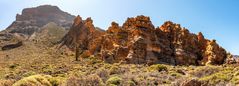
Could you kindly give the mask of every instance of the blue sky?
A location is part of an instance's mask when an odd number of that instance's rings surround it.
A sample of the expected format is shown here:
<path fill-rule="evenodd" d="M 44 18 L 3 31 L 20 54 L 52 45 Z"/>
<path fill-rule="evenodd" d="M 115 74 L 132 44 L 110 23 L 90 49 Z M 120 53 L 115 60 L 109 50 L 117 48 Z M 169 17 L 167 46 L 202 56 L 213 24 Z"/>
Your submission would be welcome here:
<path fill-rule="evenodd" d="M 164 21 L 170 20 L 176 23 L 182 24 L 181 26 L 185 27 L 194 33 L 203 32 L 205 37 L 211 39 L 216 39 L 218 43 L 228 51 L 234 54 L 239 54 L 239 0 L 0 0 L 0 30 L 4 29 L 14 21 L 17 13 L 21 13 L 23 8 L 34 7 L 41 5 L 47 4 L 54 5 L 58 6 L 62 10 L 74 15 L 79 15 L 84 18 L 88 17 L 92 17 L 94 21 L 95 26 L 105 29 L 109 26 L 112 21 L 115 21 L 121 24 L 129 17 L 133 17 L 137 15 L 143 15 L 150 16 L 152 21 L 155 26 L 159 26 L 163 24 Z"/>

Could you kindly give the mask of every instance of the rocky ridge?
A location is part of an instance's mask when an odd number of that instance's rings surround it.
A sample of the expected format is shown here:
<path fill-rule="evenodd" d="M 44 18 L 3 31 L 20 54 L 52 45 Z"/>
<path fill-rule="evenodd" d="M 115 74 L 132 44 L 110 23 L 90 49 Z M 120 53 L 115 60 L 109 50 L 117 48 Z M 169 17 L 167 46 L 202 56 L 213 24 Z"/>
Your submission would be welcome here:
<path fill-rule="evenodd" d="M 64 33 L 68 31 L 66 30 L 69 29 L 73 22 L 74 16 L 61 10 L 56 6 L 47 5 L 43 5 L 41 6 L 30 8 L 26 8 L 22 10 L 22 14 L 17 14 L 16 16 L 16 20 L 8 27 L 4 30 L 0 32 L 0 46 L 1 50 L 6 50 L 16 48 L 16 46 L 15 45 L 21 46 L 21 45 L 25 43 L 22 43 L 29 40 L 39 40 L 43 41 L 54 42 L 55 44 L 56 40 L 54 39 L 60 39 L 63 37 L 58 35 L 63 35 L 64 37 Z M 49 37 L 57 37 L 49 41 L 44 38 L 48 38 Z M 50 30 L 49 34 L 48 34 L 47 30 Z M 9 47 L 9 45 L 11 46 L 15 46 L 15 47 Z M 37 37 L 33 37 L 36 36 L 37 34 Z M 54 34 L 54 36 L 51 35 Z"/>
<path fill-rule="evenodd" d="M 195 65 L 218 64 L 223 64 L 227 56 L 227 52 L 221 47 L 217 44 L 215 40 L 211 40 L 205 39 L 202 33 L 194 34 L 189 32 L 186 28 L 182 28 L 179 24 L 176 24 L 170 21 L 165 22 L 161 27 L 155 28 L 151 21 L 149 17 L 141 15 L 134 18 L 128 18 L 125 23 L 121 26 L 114 22 L 113 21 L 111 25 L 106 32 L 100 32 L 96 29 L 92 23 L 93 21 L 89 18 L 82 20 L 79 16 L 75 18 L 74 23 L 69 31 L 62 40 L 62 44 L 67 46 L 74 51 L 76 45 L 82 47 L 76 47 L 83 51 L 82 52 L 81 56 L 88 56 L 93 55 L 107 62 L 111 63 L 118 62 L 122 61 L 128 63 L 145 63 L 149 64 L 162 63 L 177 65 Z"/>
<path fill-rule="evenodd" d="M 33 33 L 37 31 L 43 26 L 50 22 L 53 22 L 60 26 L 65 28 L 69 28 L 72 24 L 73 23 L 72 20 L 76 17 L 68 13 L 62 11 L 56 6 L 47 5 L 43 5 L 41 6 L 31 8 L 27 8 L 22 10 L 22 14 L 18 14 L 16 15 L 16 19 L 6 30 L 10 33 L 16 33 L 25 35 L 29 36 L 33 34 Z"/>

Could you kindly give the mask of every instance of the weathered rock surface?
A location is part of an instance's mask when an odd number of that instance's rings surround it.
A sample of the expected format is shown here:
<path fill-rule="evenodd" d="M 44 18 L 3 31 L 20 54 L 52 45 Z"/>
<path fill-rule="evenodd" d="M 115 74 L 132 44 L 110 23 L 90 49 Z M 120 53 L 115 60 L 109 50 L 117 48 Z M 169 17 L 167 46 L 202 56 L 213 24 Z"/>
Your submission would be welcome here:
<path fill-rule="evenodd" d="M 77 16 L 74 20 L 74 22 L 71 28 L 67 34 L 63 37 L 62 41 L 62 45 L 66 45 L 69 49 L 73 50 L 76 48 L 74 47 L 79 47 L 83 50 L 88 50 L 89 48 L 89 44 L 90 46 L 91 41 L 98 37 L 99 37 L 104 33 L 100 30 L 95 28 L 93 24 L 93 20 L 92 22 L 91 18 L 87 18 L 86 20 L 81 20 L 83 19 L 79 16 Z M 91 47 L 93 47 L 92 45 Z"/>
<path fill-rule="evenodd" d="M 23 45 L 23 42 L 25 38 L 24 35 L 20 34 L 15 34 L 9 33 L 5 31 L 1 31 L 0 34 L 0 49 L 3 50 L 7 50 L 19 47 Z"/>
<path fill-rule="evenodd" d="M 197 35 L 189 32 L 186 28 L 183 28 L 178 24 L 168 21 L 166 22 L 160 27 L 155 28 L 151 21 L 149 17 L 143 16 L 142 15 L 134 18 L 128 18 L 125 23 L 121 26 L 114 22 L 113 21 L 111 25 L 106 32 L 98 32 L 93 25 L 91 19 L 82 20 L 79 16 L 75 19 L 74 23 L 70 30 L 63 39 L 62 44 L 67 46 L 72 49 L 74 49 L 75 45 L 79 45 L 85 50 L 83 54 L 87 52 L 87 55 L 94 55 L 109 63 L 123 61 L 127 63 L 145 63 L 149 64 L 162 63 L 177 65 L 195 65 L 218 64 L 222 64 L 227 56 L 226 51 L 217 44 L 215 40 L 211 40 L 205 39 L 201 32 Z"/>
<path fill-rule="evenodd" d="M 16 19 L 6 30 L 10 33 L 21 33 L 25 35 L 29 36 L 40 29 L 43 26 L 50 22 L 53 22 L 60 26 L 64 27 L 65 28 L 70 28 L 73 22 L 72 22 L 75 16 L 69 14 L 60 10 L 58 7 L 49 5 L 43 5 L 41 6 L 36 7 L 32 8 L 29 8 L 23 9 L 22 14 L 18 14 L 16 15 Z"/>
<path fill-rule="evenodd" d="M 225 63 L 228 64 L 234 64 L 239 63 L 239 56 L 237 55 L 233 55 L 229 53 L 228 52 L 227 57 Z"/>
<path fill-rule="evenodd" d="M 14 44 L 9 44 L 2 47 L 2 50 L 8 50 L 19 47 L 23 45 L 23 42 L 21 41 Z"/>

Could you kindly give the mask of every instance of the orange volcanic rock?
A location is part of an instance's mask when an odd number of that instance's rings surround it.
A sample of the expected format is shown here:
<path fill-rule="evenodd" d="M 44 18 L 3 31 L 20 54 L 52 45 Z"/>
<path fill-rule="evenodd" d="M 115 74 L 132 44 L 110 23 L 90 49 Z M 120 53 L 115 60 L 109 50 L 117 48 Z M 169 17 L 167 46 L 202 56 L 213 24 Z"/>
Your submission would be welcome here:
<path fill-rule="evenodd" d="M 76 18 L 74 23 L 67 35 L 63 39 L 63 46 L 65 43 L 69 48 L 73 48 L 68 45 L 74 45 L 79 44 L 80 46 L 85 47 L 85 52 L 88 56 L 93 55 L 107 62 L 111 63 L 123 61 L 127 63 L 136 63 L 138 64 L 145 63 L 149 64 L 162 63 L 177 65 L 195 65 L 218 64 L 222 64 L 226 58 L 226 51 L 222 48 L 214 41 L 210 41 L 204 38 L 201 32 L 198 35 L 190 33 L 187 29 L 183 28 L 178 24 L 174 24 L 173 22 L 168 21 L 164 23 L 161 27 L 155 28 L 151 22 L 149 17 L 143 16 L 142 15 L 134 18 L 128 18 L 125 23 L 121 26 L 114 22 L 111 23 L 111 25 L 106 32 L 101 32 L 95 29 L 92 23 L 93 22 L 90 18 L 83 20 L 78 16 Z"/>
<path fill-rule="evenodd" d="M 222 64 L 226 58 L 227 56 L 225 49 L 224 49 L 217 44 L 216 41 L 217 40 L 211 40 L 213 41 L 208 41 L 207 44 L 206 50 L 204 51 L 202 55 L 203 57 L 202 61 L 201 62 L 202 65 L 209 64 Z"/>
<path fill-rule="evenodd" d="M 128 29 L 137 28 L 141 28 L 154 29 L 154 27 L 150 20 L 150 18 L 142 15 L 139 15 L 141 16 L 137 16 L 136 18 L 128 18 L 124 24 L 123 23 L 123 28 Z"/>
<path fill-rule="evenodd" d="M 203 52 L 206 50 L 207 44 L 207 42 L 210 40 L 205 39 L 202 33 L 200 31 L 197 36 L 198 38 L 199 45 L 199 49 Z"/>
<path fill-rule="evenodd" d="M 87 21 L 81 20 L 83 19 L 79 16 L 77 16 L 74 20 L 74 22 L 72 26 L 70 31 L 65 36 L 62 41 L 64 45 L 65 45 L 71 49 L 74 49 L 75 47 L 76 46 L 81 45 L 81 47 L 85 47 L 86 48 L 88 46 L 90 38 L 92 37 L 89 37 L 93 35 L 90 35 L 94 28 L 88 28 L 93 26 L 85 26 L 90 24 L 89 20 Z"/>
<path fill-rule="evenodd" d="M 122 31 L 118 24 L 119 23 L 113 22 L 112 22 L 110 27 L 108 28 L 107 32 L 110 33 L 117 33 L 121 31 Z"/>
<path fill-rule="evenodd" d="M 63 38 L 61 42 L 62 42 L 62 45 L 60 46 L 61 48 L 63 44 L 64 46 L 65 45 L 70 49 L 71 49 L 73 52 L 75 48 L 78 47 L 82 50 L 86 51 L 84 53 L 83 51 L 83 56 L 87 56 L 86 57 L 93 53 L 96 48 L 98 43 L 95 44 L 96 41 L 94 39 L 98 37 L 100 37 L 104 32 L 101 31 L 97 29 L 96 30 L 93 24 L 93 20 L 90 19 L 92 18 L 88 18 L 85 20 L 81 20 L 83 19 L 79 16 L 77 16 L 74 20 L 74 22 L 70 30 Z M 95 41 L 93 43 L 93 40 Z M 90 52 L 91 51 L 93 52 Z"/>
<path fill-rule="evenodd" d="M 178 24 L 175 24 L 169 21 L 167 22 L 165 22 L 160 28 L 166 35 L 168 40 L 170 41 L 170 48 L 172 49 L 173 53 L 173 58 L 175 58 L 175 63 L 178 64 L 186 64 L 188 65 L 193 64 L 197 64 L 197 58 L 198 60 L 197 52 L 199 52 L 199 50 L 197 48 L 197 39 L 196 35 L 189 33 L 189 31 L 187 29 L 183 28 Z"/>
<path fill-rule="evenodd" d="M 200 31 L 197 36 L 198 37 L 198 41 L 201 42 L 205 41 L 205 39 L 202 33 Z"/>

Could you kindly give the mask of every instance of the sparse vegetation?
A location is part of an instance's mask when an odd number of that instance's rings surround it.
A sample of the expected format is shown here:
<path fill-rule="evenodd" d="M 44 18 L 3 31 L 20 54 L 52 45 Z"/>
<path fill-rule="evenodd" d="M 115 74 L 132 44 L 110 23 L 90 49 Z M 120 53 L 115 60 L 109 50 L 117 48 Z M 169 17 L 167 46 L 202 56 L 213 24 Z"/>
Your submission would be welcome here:
<path fill-rule="evenodd" d="M 83 85 L 92 86 L 104 86 L 104 84 L 102 80 L 98 75 L 92 74 L 93 75 L 82 76 L 78 78 L 78 77 L 73 76 L 69 78 L 66 82 L 66 85 L 69 86 L 85 86 Z"/>
<path fill-rule="evenodd" d="M 157 64 L 149 66 L 142 64 L 125 64 L 117 63 L 111 64 L 100 61 L 91 56 L 92 57 L 83 58 L 83 61 L 79 62 L 80 61 L 74 61 L 74 56 L 66 56 L 71 59 L 66 60 L 65 57 L 61 57 L 57 58 L 48 56 L 49 57 L 45 57 L 37 59 L 34 58 L 27 60 L 14 61 L 13 65 L 21 64 L 13 67 L 9 67 L 12 65 L 6 65 L 6 68 L 2 68 L 0 71 L 1 76 L 1 84 L 8 84 L 5 86 L 11 86 L 13 83 L 15 86 L 26 85 L 31 85 L 66 86 L 73 86 L 86 84 L 92 86 L 140 86 L 151 85 L 149 86 L 156 85 L 171 85 L 176 86 L 176 83 L 182 83 L 183 80 L 187 80 L 195 77 L 201 82 L 210 85 L 218 84 L 219 82 L 223 82 L 223 85 L 228 84 L 234 85 L 239 84 L 238 79 L 239 81 L 238 75 L 239 75 L 238 71 L 239 67 L 233 65 L 223 66 L 176 66 L 161 64 Z M 50 53 L 53 55 L 55 53 Z"/>
<path fill-rule="evenodd" d="M 205 76 L 199 79 L 199 80 L 204 81 L 208 81 L 208 83 L 212 85 L 216 84 L 220 82 L 228 82 L 232 79 L 233 75 L 232 75 L 234 71 L 233 70 L 231 67 L 227 67 L 223 68 L 219 68 L 220 71 L 207 76 Z"/>
<path fill-rule="evenodd" d="M 66 52 L 63 50 L 54 51 L 54 47 L 47 47 L 41 44 L 24 43 L 30 46 L 23 46 L 20 48 L 14 49 L 9 52 L 0 52 L 0 86 L 11 86 L 14 84 L 15 86 L 24 85 L 29 86 L 33 85 L 58 86 L 79 86 L 83 85 L 92 86 L 155 86 L 160 85 L 173 86 L 177 86 L 184 81 L 196 78 L 200 82 L 210 85 L 215 85 L 219 84 L 223 86 L 227 84 L 234 85 L 239 84 L 238 80 L 239 74 L 238 72 L 239 68 L 237 65 L 224 65 L 214 66 L 210 65 L 206 66 L 177 66 L 162 64 L 155 64 L 149 66 L 145 64 L 125 64 L 120 62 L 111 64 L 99 60 L 97 56 L 92 56 L 82 55 L 82 61 L 75 61 L 75 57 L 74 52 Z M 3 58 L 6 54 L 10 60 Z M 223 81 L 223 84 L 219 83 Z"/>
<path fill-rule="evenodd" d="M 162 85 L 171 85 L 176 86 L 176 83 L 182 83 L 183 80 L 187 80 L 195 77 L 201 82 L 210 85 L 218 84 L 219 82 L 223 82 L 223 85 L 228 84 L 234 85 L 239 84 L 238 79 L 239 81 L 238 75 L 239 75 L 238 71 L 239 67 L 233 65 L 223 66 L 176 66 L 161 64 L 157 64 L 149 66 L 142 64 L 127 64 L 115 63 L 113 64 L 105 63 L 96 59 L 92 55 L 91 57 L 83 58 L 82 62 L 74 61 L 74 56 L 66 56 L 71 59 L 65 60 L 65 57 L 61 57 L 57 58 L 48 56 L 43 58 L 35 59 L 33 58 L 28 60 L 22 61 L 14 61 L 13 65 L 21 64 L 13 67 L 9 67 L 12 65 L 6 65 L 6 68 L 0 70 L 0 74 L 2 74 L 1 80 L 1 84 L 8 84 L 5 86 L 11 86 L 13 83 L 15 86 L 26 85 L 31 85 L 66 86 L 73 86 L 86 84 L 92 86 L 129 86 Z M 50 53 L 53 55 L 55 53 Z"/>

